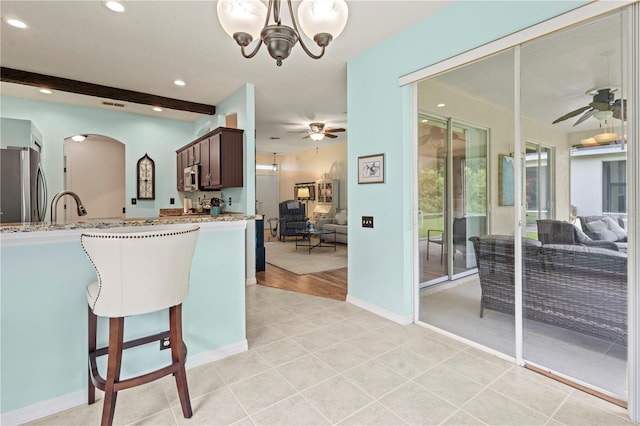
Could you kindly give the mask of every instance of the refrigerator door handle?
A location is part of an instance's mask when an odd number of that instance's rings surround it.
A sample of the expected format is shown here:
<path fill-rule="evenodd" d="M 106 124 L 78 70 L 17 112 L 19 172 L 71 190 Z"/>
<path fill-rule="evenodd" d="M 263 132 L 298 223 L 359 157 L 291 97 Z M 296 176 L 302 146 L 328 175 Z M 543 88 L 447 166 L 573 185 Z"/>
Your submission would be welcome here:
<path fill-rule="evenodd" d="M 37 178 L 37 182 L 36 189 L 37 193 L 36 195 L 37 203 L 38 221 L 44 221 L 46 217 L 47 203 L 47 188 L 46 181 L 43 170 L 40 164 L 38 164 Z"/>

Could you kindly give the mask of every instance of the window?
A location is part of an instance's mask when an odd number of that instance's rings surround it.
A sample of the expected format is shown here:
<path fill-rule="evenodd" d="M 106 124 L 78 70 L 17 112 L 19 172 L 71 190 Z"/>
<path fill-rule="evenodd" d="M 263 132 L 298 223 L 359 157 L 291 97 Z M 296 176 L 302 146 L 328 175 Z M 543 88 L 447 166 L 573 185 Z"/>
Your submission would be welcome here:
<path fill-rule="evenodd" d="M 620 160 L 618 161 L 609 161 L 603 162 L 603 186 L 602 184 L 603 191 L 602 198 L 603 202 L 602 209 L 603 213 L 626 213 L 626 160 Z"/>

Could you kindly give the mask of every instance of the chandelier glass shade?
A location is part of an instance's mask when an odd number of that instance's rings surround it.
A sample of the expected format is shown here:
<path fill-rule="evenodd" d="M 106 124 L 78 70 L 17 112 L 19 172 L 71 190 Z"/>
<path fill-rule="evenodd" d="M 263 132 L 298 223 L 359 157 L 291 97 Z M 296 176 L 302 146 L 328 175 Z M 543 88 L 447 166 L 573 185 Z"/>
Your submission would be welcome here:
<path fill-rule="evenodd" d="M 291 27 L 282 23 L 280 12 L 282 0 L 269 0 L 267 7 L 261 0 L 217 0 L 217 12 L 220 23 L 226 33 L 234 39 L 241 48 L 242 55 L 246 58 L 251 58 L 256 55 L 262 45 L 265 44 L 271 56 L 275 59 L 278 66 L 282 66 L 282 61 L 289 56 L 293 47 L 299 41 L 302 48 L 311 58 L 318 59 L 324 55 L 326 46 L 341 34 L 346 24 L 348 16 L 348 8 L 345 0 L 303 0 L 298 7 L 298 21 L 303 32 L 308 38 L 313 39 L 321 49 L 319 53 L 315 54 L 308 49 L 301 36 L 294 14 L 291 0 L 286 0 L 291 21 Z M 255 39 L 259 39 L 253 51 L 247 54 L 246 49 Z M 269 23 L 272 17 L 274 22 Z"/>

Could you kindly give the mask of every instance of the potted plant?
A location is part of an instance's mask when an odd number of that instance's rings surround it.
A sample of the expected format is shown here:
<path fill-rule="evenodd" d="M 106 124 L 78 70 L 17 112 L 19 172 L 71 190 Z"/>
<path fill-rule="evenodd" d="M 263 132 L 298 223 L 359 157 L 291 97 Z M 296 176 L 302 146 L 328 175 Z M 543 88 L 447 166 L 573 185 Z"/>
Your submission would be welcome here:
<path fill-rule="evenodd" d="M 218 215 L 221 213 L 221 209 L 224 204 L 223 200 L 215 197 L 211 199 L 211 215 Z"/>

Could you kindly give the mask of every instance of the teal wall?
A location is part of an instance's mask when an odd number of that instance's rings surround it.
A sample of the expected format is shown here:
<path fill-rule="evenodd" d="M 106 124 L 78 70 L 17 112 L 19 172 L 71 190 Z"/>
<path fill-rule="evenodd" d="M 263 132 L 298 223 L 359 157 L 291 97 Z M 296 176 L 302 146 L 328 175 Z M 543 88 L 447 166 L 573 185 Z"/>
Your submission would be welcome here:
<path fill-rule="evenodd" d="M 2 245 L 1 267 L 0 328 L 2 339 L 0 350 L 0 409 L 2 413 L 40 402 L 86 390 L 87 372 L 87 313 L 86 286 L 96 280 L 96 274 L 81 246 L 79 235 L 75 242 L 44 243 L 24 245 Z M 245 341 L 245 229 L 208 231 L 201 230 L 193 260 L 190 278 L 190 293 L 183 305 L 183 333 L 189 357 Z M 170 351 L 160 351 L 156 343 L 129 350 L 123 363 L 123 377 L 166 365 L 170 359 Z M 125 324 L 125 339 L 129 340 L 168 329 L 168 314 L 164 311 L 126 319 Z M 107 343 L 107 319 L 99 318 L 99 345 Z M 104 356 L 100 372 L 105 375 Z"/>
<path fill-rule="evenodd" d="M 126 205 L 127 217 L 157 217 L 161 208 L 180 207 L 181 198 L 176 188 L 176 165 L 175 150 L 193 139 L 193 123 L 107 110 L 2 96 L 1 100 L 0 115 L 4 117 L 31 120 L 43 137 L 43 145 L 42 158 L 48 187 L 49 204 L 54 194 L 64 189 L 63 174 L 63 147 L 64 139 L 77 134 L 96 134 L 110 137 L 125 144 L 126 174 Z M 137 161 L 146 153 L 156 162 L 156 200 L 139 201 L 136 205 L 130 204 L 130 199 L 137 197 L 135 168 Z M 173 197 L 179 203 L 171 206 L 168 200 Z"/>
<path fill-rule="evenodd" d="M 255 214 L 255 101 L 254 86 L 251 84 L 246 84 L 222 102 L 216 105 L 216 113 L 221 119 L 218 125 L 224 126 L 224 116 L 235 113 L 237 115 L 237 123 L 239 128 L 244 130 L 244 180 L 245 184 L 243 188 L 230 188 L 222 190 L 226 202 L 229 196 L 234 200 L 230 210 L 250 214 Z"/>
<path fill-rule="evenodd" d="M 413 235 L 412 222 L 413 194 L 411 144 L 411 93 L 409 87 L 399 87 L 398 78 L 588 3 L 584 1 L 461 1 L 454 3 L 428 19 L 389 39 L 349 61 L 347 87 L 348 92 L 349 132 L 348 156 L 349 172 L 349 238 L 348 295 L 398 315 L 405 316 L 413 313 Z M 357 156 L 385 153 L 385 184 L 357 185 Z M 374 229 L 362 228 L 359 223 L 363 215 L 374 216 Z"/>

